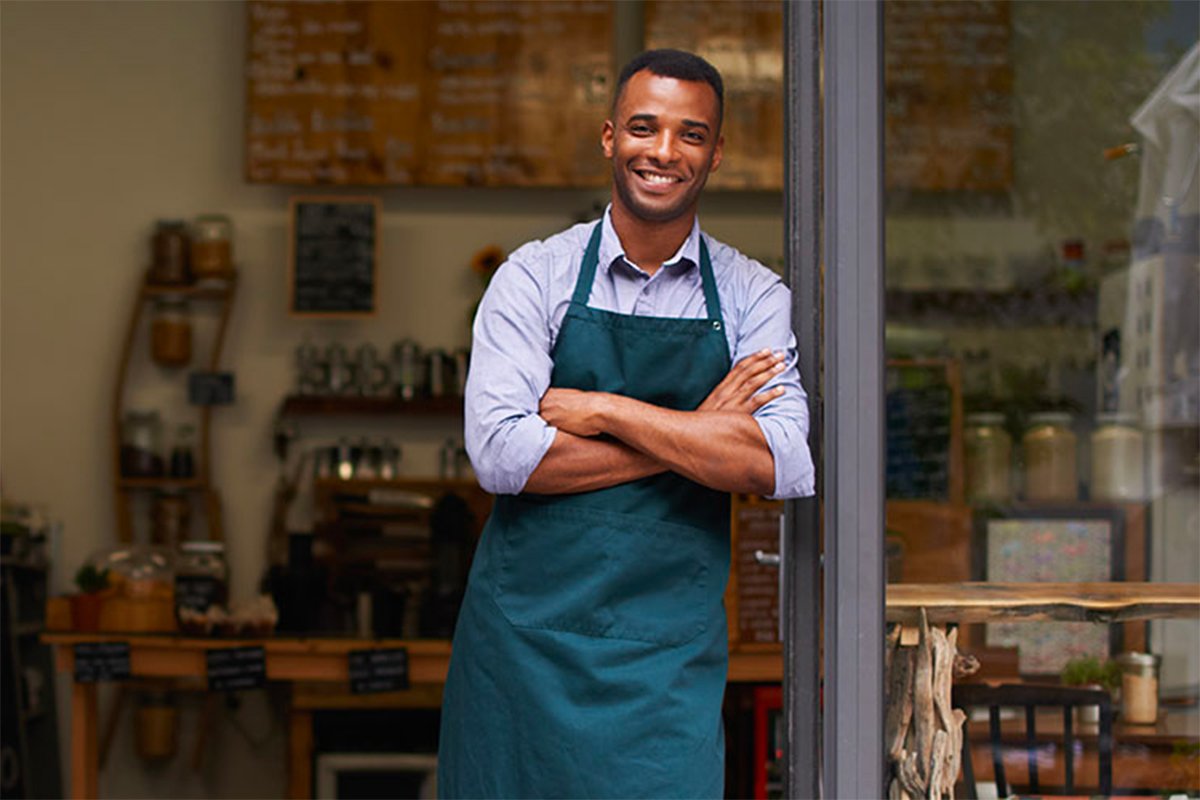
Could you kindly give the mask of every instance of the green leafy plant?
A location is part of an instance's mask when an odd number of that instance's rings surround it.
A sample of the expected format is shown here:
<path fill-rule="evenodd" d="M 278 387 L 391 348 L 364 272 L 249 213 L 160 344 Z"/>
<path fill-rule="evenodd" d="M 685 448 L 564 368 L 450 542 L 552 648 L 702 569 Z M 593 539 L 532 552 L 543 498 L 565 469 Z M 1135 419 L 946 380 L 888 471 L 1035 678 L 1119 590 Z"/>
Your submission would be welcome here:
<path fill-rule="evenodd" d="M 1121 673 L 1120 666 L 1114 661 L 1101 661 L 1094 657 L 1072 659 L 1065 665 L 1060 675 L 1063 684 L 1070 686 L 1079 686 L 1095 684 L 1113 691 L 1121 686 Z"/>
<path fill-rule="evenodd" d="M 108 587 L 108 569 L 97 569 L 93 564 L 85 564 L 75 573 L 74 582 L 82 593 L 89 594 L 102 591 Z"/>

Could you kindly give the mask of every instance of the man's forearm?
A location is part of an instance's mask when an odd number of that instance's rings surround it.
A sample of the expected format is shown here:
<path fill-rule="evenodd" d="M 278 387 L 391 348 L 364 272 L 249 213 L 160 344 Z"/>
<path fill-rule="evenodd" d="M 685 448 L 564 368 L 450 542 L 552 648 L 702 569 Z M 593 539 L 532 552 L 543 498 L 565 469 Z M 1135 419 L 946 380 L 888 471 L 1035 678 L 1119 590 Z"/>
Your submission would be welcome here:
<path fill-rule="evenodd" d="M 669 469 L 708 487 L 725 491 L 770 495 L 775 491 L 774 460 L 761 430 L 751 415 L 726 411 L 698 411 L 684 412 L 665 409 L 623 396 L 605 394 L 598 405 L 598 425 L 601 431 L 616 438 Z"/>
<path fill-rule="evenodd" d="M 605 488 L 663 472 L 667 469 L 652 457 L 621 442 L 605 439 L 580 437 L 559 429 L 552 444 L 525 484 L 524 491 L 541 494 L 564 494 Z"/>

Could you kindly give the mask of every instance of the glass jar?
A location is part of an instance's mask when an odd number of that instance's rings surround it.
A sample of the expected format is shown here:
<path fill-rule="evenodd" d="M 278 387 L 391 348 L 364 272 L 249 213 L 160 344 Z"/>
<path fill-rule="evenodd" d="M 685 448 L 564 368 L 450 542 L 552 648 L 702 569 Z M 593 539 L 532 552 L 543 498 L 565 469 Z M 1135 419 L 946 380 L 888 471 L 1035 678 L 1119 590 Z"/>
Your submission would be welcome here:
<path fill-rule="evenodd" d="M 190 263 L 190 239 L 185 223 L 180 220 L 158 220 L 151 242 L 151 264 L 147 277 L 148 283 L 160 285 L 185 285 L 191 283 L 193 279 Z"/>
<path fill-rule="evenodd" d="M 109 588 L 118 596 L 133 600 L 169 600 L 172 594 L 174 573 L 173 554 L 170 549 L 158 546 L 128 545 L 107 550 L 93 560 L 95 567 L 109 570 Z"/>
<path fill-rule="evenodd" d="M 1097 415 L 1097 427 L 1091 437 L 1091 498 L 1098 500 L 1127 501 L 1141 501 L 1145 494 L 1144 463 L 1144 436 L 1136 426 L 1136 417 L 1130 414 L 1109 413 Z"/>
<path fill-rule="evenodd" d="M 1071 428 L 1071 415 L 1059 412 L 1047 412 L 1030 415 L 1030 429 L 1023 436 L 1022 443 L 1024 466 L 1024 495 L 1026 500 L 1037 501 L 1073 501 L 1077 499 L 1078 487 L 1076 464 L 1076 437 Z"/>
<path fill-rule="evenodd" d="M 178 367 L 185 366 L 190 362 L 192 353 L 192 328 L 188 304 L 182 297 L 164 296 L 155 302 L 151 327 L 151 353 L 153 360 L 161 366 L 170 367 Z"/>
<path fill-rule="evenodd" d="M 187 541 L 180 544 L 175 576 L 175 593 L 177 614 L 185 609 L 201 615 L 205 614 L 211 606 L 223 607 L 228 601 L 228 571 L 224 542 L 210 541 Z M 180 620 L 186 632 L 192 632 L 186 622 L 188 614 L 180 614 Z"/>
<path fill-rule="evenodd" d="M 1011 457 L 1012 441 L 1004 426 L 1004 415 L 993 412 L 980 412 L 967 415 L 965 436 L 967 496 L 969 501 L 1003 503 L 1011 501 Z"/>
<path fill-rule="evenodd" d="M 164 473 L 164 461 L 162 453 L 162 423 L 158 411 L 148 411 L 130 410 L 125 413 L 122 425 L 121 472 L 124 477 L 161 477 Z"/>
<path fill-rule="evenodd" d="M 1156 724 L 1158 716 L 1158 706 L 1159 666 L 1161 662 L 1161 656 L 1146 653 L 1128 652 L 1118 656 L 1116 660 L 1122 671 L 1121 714 L 1123 721 L 1132 724 Z"/>
<path fill-rule="evenodd" d="M 227 216 L 214 214 L 197 216 L 192 227 L 191 256 L 192 270 L 197 279 L 216 278 L 227 278 L 232 271 L 232 223 Z"/>

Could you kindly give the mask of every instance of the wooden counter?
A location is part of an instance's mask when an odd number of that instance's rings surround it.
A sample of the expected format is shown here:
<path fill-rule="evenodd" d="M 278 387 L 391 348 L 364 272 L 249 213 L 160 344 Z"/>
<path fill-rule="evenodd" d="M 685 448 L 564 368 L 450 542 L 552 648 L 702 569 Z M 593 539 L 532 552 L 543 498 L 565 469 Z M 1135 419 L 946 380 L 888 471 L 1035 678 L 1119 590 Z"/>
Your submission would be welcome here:
<path fill-rule="evenodd" d="M 129 642 L 131 678 L 206 678 L 205 650 L 261 645 L 265 652 L 267 680 L 292 683 L 292 703 L 288 725 L 288 798 L 311 798 L 312 711 L 336 708 L 439 707 L 442 687 L 448 670 L 451 649 L 449 640 L 365 640 L 350 638 L 197 638 L 157 634 L 121 634 L 45 633 L 41 640 L 55 647 L 57 670 L 74 675 L 74 644 L 89 642 Z M 94 798 L 98 796 L 98 729 L 97 684 L 73 682 L 71 728 L 72 798 Z M 381 648 L 404 647 L 408 650 L 411 690 L 373 695 L 353 695 L 347 690 L 349 651 Z M 730 654 L 729 682 L 778 682 L 782 675 L 782 658 L 779 646 L 758 646 Z"/>

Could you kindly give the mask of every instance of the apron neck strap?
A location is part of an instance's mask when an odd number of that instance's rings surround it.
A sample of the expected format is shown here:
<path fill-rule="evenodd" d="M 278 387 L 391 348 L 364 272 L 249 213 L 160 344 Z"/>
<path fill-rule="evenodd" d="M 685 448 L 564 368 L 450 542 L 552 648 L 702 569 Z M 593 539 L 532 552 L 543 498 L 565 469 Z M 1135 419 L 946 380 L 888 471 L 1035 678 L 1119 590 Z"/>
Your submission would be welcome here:
<path fill-rule="evenodd" d="M 596 223 L 590 238 L 583 259 L 572 298 L 573 303 L 587 307 L 598 263 L 599 248 L 602 236 L 603 218 Z M 699 239 L 701 279 L 709 320 L 719 322 L 721 318 L 720 304 L 708 249 L 702 234 Z"/>

